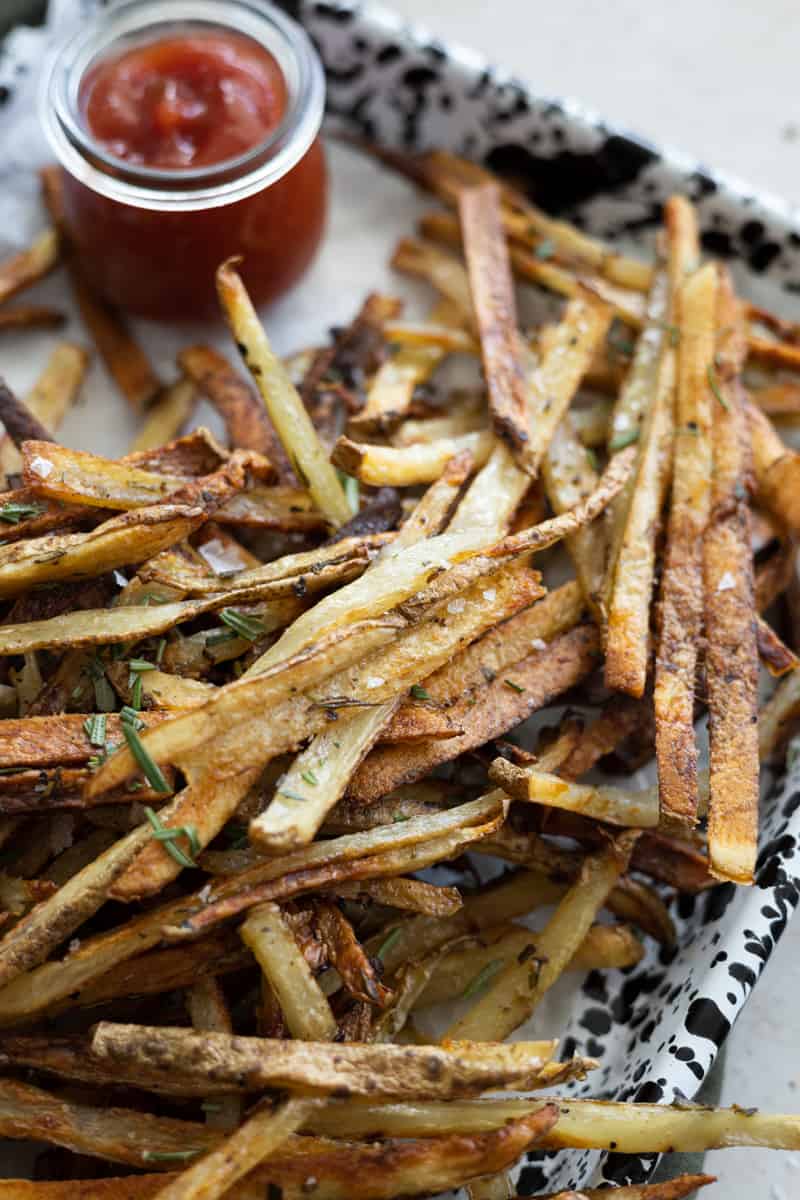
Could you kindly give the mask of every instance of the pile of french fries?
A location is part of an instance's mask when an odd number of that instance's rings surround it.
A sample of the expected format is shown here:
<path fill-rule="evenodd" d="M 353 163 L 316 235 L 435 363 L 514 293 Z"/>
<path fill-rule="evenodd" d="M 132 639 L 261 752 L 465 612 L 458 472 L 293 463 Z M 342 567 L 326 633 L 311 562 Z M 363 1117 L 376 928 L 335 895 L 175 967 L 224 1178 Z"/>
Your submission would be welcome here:
<path fill-rule="evenodd" d="M 741 1145 L 800 1148 L 800 1117 L 538 1096 L 593 1069 L 591 1059 L 558 1060 L 556 1041 L 510 1041 L 564 971 L 633 967 L 649 939 L 672 943 L 669 890 L 698 893 L 720 879 L 751 883 L 757 849 L 759 764 L 777 760 L 800 719 L 800 674 L 795 653 L 763 615 L 786 596 L 790 644 L 798 645 L 794 539 L 800 532 L 800 460 L 773 425 L 800 412 L 800 331 L 739 299 L 723 266 L 700 261 L 696 215 L 685 199 L 669 200 L 654 263 L 628 259 L 545 213 L 477 166 L 439 152 L 391 162 L 446 203 L 396 248 L 394 266 L 429 283 L 435 296 L 428 320 L 404 320 L 398 300 L 375 294 L 327 346 L 278 359 L 231 260 L 218 269 L 219 299 L 249 378 L 206 345 L 181 351 L 178 382 L 163 386 L 119 315 L 90 295 L 61 225 L 57 175 L 42 178 L 54 228 L 0 269 L 0 330 L 57 322 L 58 315 L 5 302 L 63 261 L 94 345 L 143 423 L 130 452 L 117 461 L 59 445 L 57 427 L 79 390 L 88 354 L 62 343 L 24 401 L 1 385 L 0 502 L 0 846 L 0 1136 L 47 1141 L 42 1182 L 0 1181 L 0 1200 L 287 1198 L 386 1200 L 467 1186 L 472 1200 L 510 1198 L 510 1169 L 529 1149 L 595 1148 L 635 1154 Z M 557 322 L 520 329 L 515 279 L 566 298 Z M 711 1178 L 685 1175 L 668 1183 L 619 1188 L 618 1200 L 678 1200 Z M 189 423 L 199 394 L 222 415 L 229 446 Z M 659 784 L 643 791 L 618 781 L 655 756 Z M 446 375 L 453 355 L 474 361 L 474 387 L 451 387 Z M 512 733 L 534 713 L 558 705 L 535 744 Z M 708 713 L 709 768 L 699 769 L 696 727 Z M 482 884 L 466 852 L 507 866 Z M 779 682 L 759 700 L 759 656 Z M 448 864 L 449 884 L 419 872 Z M 546 909 L 535 933 L 524 921 Z"/>

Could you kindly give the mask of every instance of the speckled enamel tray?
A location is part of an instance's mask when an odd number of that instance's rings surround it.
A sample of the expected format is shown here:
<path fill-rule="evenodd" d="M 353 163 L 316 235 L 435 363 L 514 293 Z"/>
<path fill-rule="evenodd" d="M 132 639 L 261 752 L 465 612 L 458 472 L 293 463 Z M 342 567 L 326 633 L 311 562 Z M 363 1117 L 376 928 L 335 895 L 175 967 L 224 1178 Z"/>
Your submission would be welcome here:
<path fill-rule="evenodd" d="M 659 150 L 608 126 L 571 103 L 543 98 L 471 53 L 449 47 L 377 8 L 301 2 L 284 6 L 305 25 L 320 50 L 328 75 L 330 119 L 381 145 L 406 148 L 449 147 L 527 182 L 539 203 L 550 211 L 564 213 L 602 238 L 642 244 L 652 238 L 664 199 L 675 190 L 690 196 L 698 205 L 705 249 L 730 261 L 745 294 L 784 313 L 800 307 L 800 222 L 788 209 L 671 152 Z M 593 972 L 584 980 L 563 978 L 523 1036 L 561 1035 L 563 1057 L 576 1052 L 599 1058 L 601 1066 L 574 1094 L 668 1102 L 693 1097 L 759 976 L 798 901 L 797 839 L 800 834 L 800 769 L 794 767 L 782 784 L 774 783 L 763 801 L 757 883 L 751 890 L 722 885 L 698 897 L 683 897 L 671 905 L 679 937 L 675 949 L 660 949 L 649 939 L 646 958 L 634 970 Z M 655 1168 L 655 1155 L 643 1158 L 593 1152 L 532 1154 L 519 1172 L 519 1193 L 587 1185 L 596 1178 L 622 1183 L 645 1181 Z M 0 100 L 28 63 L 0 59 Z M 74 0 L 76 8 L 90 10 L 95 0 Z"/>

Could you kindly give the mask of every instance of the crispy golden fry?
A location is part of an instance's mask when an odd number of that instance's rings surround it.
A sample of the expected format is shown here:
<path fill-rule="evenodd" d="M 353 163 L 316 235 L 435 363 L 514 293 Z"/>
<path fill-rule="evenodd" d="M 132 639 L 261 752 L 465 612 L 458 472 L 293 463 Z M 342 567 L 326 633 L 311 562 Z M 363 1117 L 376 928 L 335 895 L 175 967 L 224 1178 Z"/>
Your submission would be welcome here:
<path fill-rule="evenodd" d="M 556 775 L 546 773 L 534 767 L 520 767 L 497 757 L 489 770 L 490 779 L 516 799 L 555 807 L 582 814 L 610 824 L 640 828 L 655 827 L 659 821 L 658 792 L 653 788 L 635 792 L 622 788 L 599 785 L 585 785 L 570 783 Z"/>
<path fill-rule="evenodd" d="M 231 366 L 225 357 L 209 346 L 197 345 L 183 349 L 178 356 L 179 365 L 189 378 L 204 394 L 219 412 L 225 422 L 229 443 L 233 447 L 252 449 L 264 455 L 273 463 L 282 481 L 288 482 L 291 472 L 284 450 L 257 393 Z"/>
<path fill-rule="evenodd" d="M 55 229 L 50 228 L 45 230 L 27 247 L 0 264 L 0 304 L 3 304 L 21 291 L 37 282 L 54 269 L 58 262 L 60 254 L 59 237 Z"/>
<path fill-rule="evenodd" d="M 150 361 L 127 327 L 120 313 L 93 294 L 73 260 L 68 262 L 74 294 L 85 326 L 109 373 L 123 396 L 136 412 L 144 411 L 159 395 L 162 385 Z"/>
<path fill-rule="evenodd" d="M 207 519 L 208 510 L 197 504 L 174 503 L 157 505 L 119 514 L 85 533 L 57 534 L 35 538 L 0 548 L 0 596 L 9 597 L 41 584 L 97 575 L 125 564 L 139 562 L 184 539 Z"/>
<path fill-rule="evenodd" d="M 599 275 L 581 268 L 567 268 L 554 261 L 545 261 L 513 242 L 509 245 L 509 254 L 515 275 L 521 279 L 570 299 L 589 293 L 610 307 L 613 313 L 628 324 L 637 327 L 642 323 L 645 307 L 642 295 L 610 282 Z M 457 247 L 460 242 L 460 227 L 457 219 L 447 213 L 436 212 L 424 215 L 419 224 L 421 233 L 430 241 Z M 418 244 L 427 248 L 429 243 L 423 242 Z"/>
<path fill-rule="evenodd" d="M 32 1182 L 25 1180 L 0 1180 L 0 1200 L 152 1200 L 163 1183 L 164 1175 L 133 1175 L 124 1177 L 62 1181 Z"/>
<path fill-rule="evenodd" d="M 292 1037 L 308 1041 L 331 1041 L 337 1032 L 337 1024 L 329 1005 L 277 904 L 267 903 L 253 908 L 240 928 L 240 935 L 247 946 L 251 949 L 276 997 Z"/>
<path fill-rule="evenodd" d="M 660 626 L 656 655 L 654 701 L 656 720 L 656 743 L 661 803 L 665 814 L 691 823 L 695 818 L 697 783 L 697 753 L 693 724 L 698 640 L 702 629 L 702 540 L 710 514 L 711 488 L 711 436 L 714 401 L 712 386 L 717 275 L 715 267 L 707 266 L 688 279 L 680 292 L 680 322 L 681 334 L 673 481 L 659 616 Z"/>
<path fill-rule="evenodd" d="M 494 444 L 494 436 L 486 430 L 433 441 L 415 443 L 401 447 L 376 445 L 368 443 L 356 443 L 345 437 L 339 438 L 334 449 L 333 460 L 343 471 L 373 486 L 409 486 L 437 481 L 449 460 L 467 451 L 480 466 L 489 458 Z"/>
<path fill-rule="evenodd" d="M 640 437 L 639 455 L 631 484 L 630 503 L 620 520 L 617 553 L 612 532 L 606 631 L 606 683 L 639 698 L 643 694 L 648 668 L 650 611 L 655 565 L 655 541 L 664 497 L 668 486 L 673 435 L 673 416 L 672 407 L 675 371 L 674 353 L 667 349 L 660 359 L 654 396 Z"/>
<path fill-rule="evenodd" d="M 408 820 L 399 827 L 395 824 L 305 847 L 275 859 L 264 859 L 249 869 L 220 880 L 211 889 L 194 915 L 172 931 L 177 937 L 198 932 L 264 901 L 285 898 L 319 887 L 329 887 L 339 882 L 397 875 L 417 870 L 443 859 L 495 832 L 505 818 L 506 802 L 500 792 L 493 792 L 477 800 L 443 813 Z"/>
<path fill-rule="evenodd" d="M 369 896 L 378 903 L 391 907 L 437 917 L 453 915 L 462 908 L 462 900 L 457 888 L 427 884 L 420 880 L 399 877 L 387 879 L 377 879 L 351 885 L 341 884 L 336 887 L 336 895 L 342 898 L 364 896 Z"/>
<path fill-rule="evenodd" d="M 9 331 L 15 332 L 30 329 L 58 329 L 65 323 L 66 317 L 62 312 L 42 305 L 21 304 L 14 306 L 0 309 L 0 334 Z"/>
<path fill-rule="evenodd" d="M 489 396 L 489 406 L 495 433 L 511 447 L 520 465 L 533 472 L 537 465 L 527 452 L 531 433 L 529 426 L 525 376 L 523 371 L 512 278 L 500 215 L 500 197 L 498 189 L 492 183 L 480 187 L 464 190 L 459 197 L 459 211 L 467 266 Z"/>
<path fill-rule="evenodd" d="M 476 982 L 486 982 L 532 945 L 536 956 L 536 935 L 526 928 L 511 924 L 492 927 L 477 938 L 465 939 L 461 945 L 445 954 L 435 966 L 432 977 L 414 1004 L 415 1009 L 448 1002 L 462 995 Z M 601 968 L 630 966 L 639 961 L 644 953 L 643 945 L 626 925 L 592 925 L 566 968 L 584 971 Z"/>
<path fill-rule="evenodd" d="M 764 706 L 759 715 L 759 757 L 762 762 L 769 762 L 775 752 L 783 747 L 794 726 L 797 717 L 800 712 L 800 672 L 794 671 L 779 683 L 770 699 Z"/>
<path fill-rule="evenodd" d="M 481 1040 L 508 1036 L 528 1018 L 545 992 L 564 970 L 581 944 L 609 893 L 626 868 L 637 833 L 622 833 L 608 848 L 585 860 L 579 878 L 564 898 L 533 946 L 532 955 L 516 956 L 497 976 L 484 993 L 466 1013 L 448 1028 L 445 1041 Z"/>
<path fill-rule="evenodd" d="M 89 356 L 83 348 L 70 342 L 63 342 L 55 347 L 43 372 L 25 399 L 25 406 L 34 418 L 51 434 L 58 429 L 77 395 L 89 363 Z M 22 461 L 18 450 L 7 433 L 0 440 L 0 468 L 6 476 L 20 471 Z M 8 424 L 8 432 L 13 432 Z"/>
<path fill-rule="evenodd" d="M 752 882 L 757 850 L 759 789 L 758 712 L 758 657 L 749 512 L 744 496 L 747 470 L 745 419 L 741 409 L 736 378 L 738 363 L 722 363 L 718 385 L 724 404 L 713 416 L 713 470 L 710 517 L 703 544 L 706 637 L 706 681 L 709 711 L 709 811 L 708 840 L 711 871 L 715 876 L 743 883 Z M 729 281 L 724 277 L 720 327 L 727 326 L 726 309 L 737 307 Z"/>
<path fill-rule="evenodd" d="M 268 1158 L 303 1124 L 320 1102 L 311 1099 L 293 1098 L 274 1105 L 261 1104 L 224 1143 L 187 1168 L 180 1176 L 169 1183 L 158 1193 L 159 1200 L 220 1200 L 232 1186 L 263 1160 Z"/>
<path fill-rule="evenodd" d="M 161 392 L 148 410 L 143 424 L 130 446 L 130 453 L 137 453 L 151 450 L 173 440 L 190 419 L 195 406 L 197 397 L 194 384 L 190 379 L 182 378 Z M 243 443 L 235 443 L 244 449 Z"/>
<path fill-rule="evenodd" d="M 598 475 L 578 439 L 568 412 L 554 433 L 542 465 L 542 474 L 547 495 L 555 512 L 561 513 L 577 505 L 597 487 Z M 603 617 L 602 594 L 606 564 L 607 540 L 603 521 L 599 521 L 580 530 L 566 541 L 567 549 L 573 561 L 583 596 L 600 625 Z"/>
<path fill-rule="evenodd" d="M 557 637 L 547 647 L 515 663 L 503 674 L 480 690 L 453 704 L 449 711 L 452 718 L 464 727 L 465 734 L 447 739 L 436 739 L 408 745 L 378 747 L 369 754 L 353 777 L 349 789 L 350 796 L 363 803 L 370 803 L 399 785 L 417 780 L 438 764 L 453 760 L 463 753 L 501 735 L 585 677 L 596 664 L 599 648 L 597 633 L 591 626 L 581 626 Z"/>
<path fill-rule="evenodd" d="M 198 1035 L 184 1029 L 100 1023 L 94 1030 L 90 1049 L 102 1065 L 113 1060 L 123 1071 L 142 1068 L 148 1079 L 162 1078 L 166 1088 L 184 1095 L 207 1088 L 210 1068 L 215 1088 L 221 1092 L 283 1087 L 309 1095 L 325 1095 L 345 1086 L 350 1095 L 419 1098 L 439 1098 L 474 1095 L 488 1089 L 519 1086 L 529 1090 L 538 1087 L 556 1046 L 554 1042 L 519 1042 L 511 1044 L 461 1045 L 454 1051 L 436 1046 L 410 1047 L 391 1045 L 336 1044 L 235 1037 L 218 1034 Z"/>
<path fill-rule="evenodd" d="M 167 1163 L 175 1163 L 175 1152 L 183 1155 L 188 1148 L 201 1150 L 218 1140 L 219 1136 L 194 1123 L 111 1107 L 97 1108 L 61 1099 L 41 1089 L 11 1080 L 2 1080 L 0 1084 L 0 1135 L 13 1138 L 33 1138 L 50 1142 L 74 1151 L 136 1166 L 164 1164 L 158 1153 L 168 1153 Z M 150 1155 L 155 1149 L 156 1157 L 151 1160 Z"/>
<path fill-rule="evenodd" d="M 432 416 L 419 419 L 409 419 L 401 423 L 392 435 L 392 445 L 399 447 L 403 447 L 425 442 L 456 438 L 464 434 L 480 432 L 486 428 L 486 415 L 477 399 L 470 396 L 463 404 L 454 404 L 445 416 Z"/>
<path fill-rule="evenodd" d="M 451 705 L 484 688 L 490 676 L 496 677 L 507 668 L 529 656 L 531 650 L 543 651 L 549 643 L 576 625 L 584 608 L 580 589 L 573 580 L 545 595 L 541 600 L 487 632 L 477 641 L 464 649 L 449 662 L 425 678 L 423 684 L 431 703 Z"/>
<path fill-rule="evenodd" d="M 420 239 L 405 237 L 398 242 L 391 261 L 392 267 L 400 272 L 424 279 L 434 287 L 441 297 L 452 304 L 461 321 L 471 327 L 475 320 L 471 290 L 467 270 L 459 260 L 431 243 Z"/>
<path fill-rule="evenodd" d="M 404 345 L 382 364 L 371 381 L 364 407 L 348 424 L 349 430 L 357 436 L 385 433 L 394 428 L 408 410 L 412 402 L 415 389 L 429 380 L 446 355 L 446 350 L 436 343 Z"/>
<path fill-rule="evenodd" d="M 750 401 L 744 405 L 752 441 L 753 463 L 758 489 L 758 497 L 780 523 L 794 533 L 800 531 L 800 504 L 797 500 L 797 490 L 800 483 L 800 454 L 788 448 L 774 429 L 768 417 Z"/>
<path fill-rule="evenodd" d="M 335 528 L 344 523 L 352 516 L 346 496 L 298 394 L 280 361 L 274 354 L 232 260 L 220 266 L 216 275 L 220 301 L 247 366 L 255 378 L 268 412 L 295 472 L 308 489 L 320 510 Z"/>

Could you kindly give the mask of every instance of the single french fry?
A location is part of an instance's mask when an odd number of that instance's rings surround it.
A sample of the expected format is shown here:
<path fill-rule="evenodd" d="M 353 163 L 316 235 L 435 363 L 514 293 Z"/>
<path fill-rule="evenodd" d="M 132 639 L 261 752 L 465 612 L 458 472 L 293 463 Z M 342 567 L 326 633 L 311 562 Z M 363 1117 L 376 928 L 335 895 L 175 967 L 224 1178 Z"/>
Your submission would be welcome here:
<path fill-rule="evenodd" d="M 190 419 L 196 403 L 196 392 L 194 383 L 186 378 L 182 378 L 161 392 L 147 411 L 144 422 L 130 445 L 129 453 L 137 453 L 150 450 L 169 442 L 177 436 Z"/>
<path fill-rule="evenodd" d="M 256 391 L 236 372 L 223 355 L 209 346 L 196 345 L 183 349 L 178 356 L 179 366 L 198 389 L 199 388 L 221 415 L 226 427 L 229 444 L 233 447 L 252 449 L 264 455 L 273 463 L 281 480 L 287 483 L 291 477 L 291 471 L 282 446 Z"/>
<path fill-rule="evenodd" d="M 512 960 L 495 978 L 489 987 L 470 1009 L 450 1026 L 445 1036 L 445 1043 L 507 1036 L 528 1018 L 543 995 L 566 967 L 588 932 L 600 907 L 625 869 L 637 834 L 624 832 L 607 848 L 585 860 L 578 880 L 566 895 L 535 943 L 533 954 Z"/>
<path fill-rule="evenodd" d="M 669 1180 L 664 1180 L 656 1183 L 624 1186 L 617 1189 L 618 1195 L 614 1200 L 681 1200 L 693 1194 L 699 1188 L 716 1182 L 716 1177 L 710 1175 L 684 1174 Z M 581 1193 L 588 1200 L 604 1200 L 603 1193 L 608 1189 L 582 1189 Z M 574 1200 L 575 1192 L 561 1192 L 542 1196 L 541 1200 Z"/>
<path fill-rule="evenodd" d="M 309 1095 L 324 1095 L 346 1086 L 352 1096 L 431 1098 L 476 1094 L 488 1088 L 522 1087 L 528 1090 L 537 1087 L 556 1047 L 554 1042 L 520 1042 L 509 1044 L 462 1045 L 452 1051 L 438 1046 L 412 1047 L 389 1044 L 331 1044 L 228 1036 L 220 1034 L 199 1035 L 184 1029 L 101 1023 L 94 1028 L 90 1050 L 102 1065 L 112 1060 L 122 1069 L 142 1067 L 152 1079 L 162 1078 L 166 1087 L 206 1089 L 209 1064 L 215 1063 L 214 1083 L 220 1092 L 282 1087 Z"/>
<path fill-rule="evenodd" d="M 409 486 L 436 481 L 451 459 L 464 452 L 470 453 L 477 465 L 482 465 L 491 455 L 495 437 L 488 431 L 484 430 L 426 442 L 420 442 L 405 446 L 384 446 L 368 443 L 357 443 L 344 436 L 339 438 L 334 449 L 333 460 L 343 471 L 372 486 Z"/>
<path fill-rule="evenodd" d="M 267 903 L 253 908 L 240 928 L 240 935 L 245 943 L 252 951 L 277 999 L 292 1036 L 307 1041 L 327 1041 L 333 1039 L 337 1031 L 337 1023 L 326 1000 L 277 904 Z"/>
<path fill-rule="evenodd" d="M 363 803 L 371 803 L 398 786 L 422 778 L 434 767 L 503 734 L 586 676 L 596 664 L 599 653 L 599 643 L 596 631 L 592 626 L 579 626 L 553 640 L 546 648 L 516 662 L 492 682 L 452 706 L 449 711 L 452 718 L 466 730 L 462 735 L 398 746 L 380 746 L 369 754 L 354 775 L 349 786 L 350 797 Z"/>
<path fill-rule="evenodd" d="M 25 304 L 19 304 L 12 307 L 5 307 L 0 310 L 0 334 L 10 331 L 16 332 L 31 329 L 58 329 L 67 321 L 65 315 L 60 311 L 43 305 Z"/>
<path fill-rule="evenodd" d="M 745 417 L 741 409 L 736 374 L 739 364 L 722 362 L 717 386 L 722 402 L 715 409 L 712 435 L 713 469 L 710 518 L 702 544 L 705 592 L 706 673 L 709 713 L 709 811 L 708 840 L 711 871 L 715 876 L 743 883 L 752 882 L 757 851 L 759 790 L 758 655 L 749 511 L 744 495 L 747 469 Z M 727 326 L 726 309 L 734 308 L 733 320 L 741 319 L 729 280 L 723 276 L 720 327 Z"/>
<path fill-rule="evenodd" d="M 77 395 L 89 363 L 89 356 L 83 348 L 70 342 L 62 342 L 54 349 L 44 370 L 34 386 L 25 398 L 25 406 L 51 435 L 57 430 Z M 20 471 L 22 462 L 19 452 L 7 432 L 0 440 L 0 468 L 6 476 Z"/>
<path fill-rule="evenodd" d="M 67 264 L 75 297 L 85 326 L 110 375 L 128 404 L 137 412 L 142 412 L 158 397 L 162 385 L 145 352 L 132 335 L 119 312 L 96 296 L 85 281 L 74 258 L 70 257 Z"/>
<path fill-rule="evenodd" d="M 57 265 L 60 255 L 59 236 L 55 229 L 49 228 L 40 233 L 29 246 L 15 254 L 0 264 L 0 305 L 4 303 L 17 294 L 46 276 Z"/>
<path fill-rule="evenodd" d="M 186 1004 L 194 1030 L 227 1033 L 234 1032 L 228 1004 L 216 976 L 207 975 L 192 982 L 186 993 Z M 210 1128 L 230 1131 L 237 1128 L 242 1119 L 242 1103 L 239 1097 L 228 1095 L 221 1098 L 206 1110 L 206 1123 Z"/>
<path fill-rule="evenodd" d="M 532 945 L 536 947 L 536 935 L 526 928 L 512 924 L 492 927 L 476 938 L 465 939 L 463 944 L 446 953 L 435 966 L 430 980 L 414 1003 L 413 1008 L 421 1008 L 452 1001 L 474 986 L 485 983 Z M 589 970 L 630 966 L 640 961 L 645 949 L 633 932 L 626 925 L 592 925 L 566 969 Z"/>
<path fill-rule="evenodd" d="M 313 1099 L 293 1098 L 274 1105 L 261 1104 L 225 1142 L 191 1165 L 176 1179 L 167 1184 L 157 1194 L 157 1200 L 220 1200 L 239 1180 L 282 1145 L 290 1135 L 304 1123 L 319 1103 Z"/>
<path fill-rule="evenodd" d="M 577 505 L 596 488 L 599 477 L 576 435 L 573 423 L 568 412 L 554 433 L 542 464 L 542 475 L 548 498 L 555 512 L 562 513 Z M 567 549 L 573 561 L 584 599 L 592 611 L 598 623 L 602 624 L 603 612 L 602 595 L 606 566 L 607 541 L 604 523 L 599 521 L 580 530 L 566 541 Z"/>
<path fill-rule="evenodd" d="M 459 197 L 459 210 L 465 255 L 488 389 L 490 411 L 496 435 L 509 445 L 521 466 L 533 472 L 536 465 L 526 453 L 531 434 L 528 419 L 528 403 L 523 369 L 512 278 L 500 215 L 500 197 L 498 189 L 491 183 L 480 187 L 464 190 Z"/>
<path fill-rule="evenodd" d="M 665 814 L 691 823 L 695 818 L 697 785 L 697 752 L 693 724 L 698 640 L 702 629 L 702 540 L 710 513 L 712 405 L 716 405 L 711 386 L 717 283 L 716 268 L 708 265 L 686 281 L 680 293 L 680 323 L 679 372 L 673 481 L 660 605 L 660 627 L 656 654 L 654 700 L 656 719 L 656 745 L 661 803 Z"/>
<path fill-rule="evenodd" d="M 279 359 L 275 355 L 232 260 L 218 268 L 217 285 L 221 304 L 228 320 L 235 340 L 261 392 L 267 410 L 294 470 L 307 487 L 320 510 L 335 528 L 344 523 L 351 517 L 350 507 L 341 485 L 298 394 Z"/>
<path fill-rule="evenodd" d="M 494 760 L 489 772 L 490 779 L 516 799 L 555 807 L 582 814 L 607 823 L 626 827 L 647 828 L 659 825 L 659 807 L 657 790 L 652 788 L 634 792 L 623 788 L 598 785 L 585 785 L 570 783 L 557 775 L 545 773 L 536 767 L 519 767 L 501 758 Z"/>
<path fill-rule="evenodd" d="M 434 287 L 441 297 L 452 304 L 461 321 L 471 328 L 475 320 L 472 297 L 467 271 L 462 262 L 430 242 L 404 236 L 397 244 L 391 262 L 393 268 L 405 274 L 424 279 Z"/>

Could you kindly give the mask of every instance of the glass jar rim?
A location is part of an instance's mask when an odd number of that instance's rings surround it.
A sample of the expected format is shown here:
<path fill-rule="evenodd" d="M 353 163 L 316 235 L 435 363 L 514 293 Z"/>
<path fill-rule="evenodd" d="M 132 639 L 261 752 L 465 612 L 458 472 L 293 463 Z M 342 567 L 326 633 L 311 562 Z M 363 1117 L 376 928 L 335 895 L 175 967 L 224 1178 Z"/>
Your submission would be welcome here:
<path fill-rule="evenodd" d="M 75 178 L 97 193 L 130 206 L 160 211 L 196 211 L 232 204 L 265 189 L 286 175 L 308 151 L 319 131 L 324 111 L 325 87 L 322 65 L 307 35 L 300 25 L 266 0 L 124 0 L 66 38 L 47 57 L 40 89 L 40 114 L 46 136 L 61 165 Z M 89 67 L 125 39 L 190 27 L 227 30 L 248 36 L 272 53 L 284 75 L 288 97 L 287 112 L 277 128 L 255 146 L 234 158 L 199 168 L 165 170 L 132 164 L 108 151 L 81 121 L 78 107 L 80 83 Z"/>

